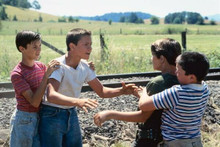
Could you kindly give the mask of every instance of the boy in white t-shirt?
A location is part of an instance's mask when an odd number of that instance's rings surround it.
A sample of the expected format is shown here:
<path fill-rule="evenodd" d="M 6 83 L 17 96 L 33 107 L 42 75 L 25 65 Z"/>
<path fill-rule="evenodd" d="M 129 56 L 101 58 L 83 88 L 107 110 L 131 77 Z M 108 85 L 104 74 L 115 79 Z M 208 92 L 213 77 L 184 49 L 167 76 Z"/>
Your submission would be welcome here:
<path fill-rule="evenodd" d="M 57 59 L 61 65 L 59 69 L 53 72 L 50 77 L 46 97 L 40 111 L 40 126 L 39 124 L 41 146 L 46 147 L 63 146 L 67 146 L 82 147 L 82 139 L 77 114 L 75 108 L 76 107 L 82 108 L 86 113 L 88 108 L 92 109 L 93 108 L 97 107 L 98 104 L 96 100 L 91 99 L 87 98 L 79 98 L 84 81 L 87 82 L 92 89 L 101 97 L 104 98 L 115 97 L 124 94 L 133 94 L 135 88 L 138 88 L 133 84 L 126 84 L 122 83 L 122 87 L 118 88 L 110 88 L 104 87 L 96 77 L 94 71 L 89 68 L 88 64 L 81 60 L 82 59 L 88 60 L 92 50 L 91 32 L 81 28 L 77 28 L 70 31 L 67 35 L 66 40 L 67 50 L 68 52 L 63 56 Z"/>

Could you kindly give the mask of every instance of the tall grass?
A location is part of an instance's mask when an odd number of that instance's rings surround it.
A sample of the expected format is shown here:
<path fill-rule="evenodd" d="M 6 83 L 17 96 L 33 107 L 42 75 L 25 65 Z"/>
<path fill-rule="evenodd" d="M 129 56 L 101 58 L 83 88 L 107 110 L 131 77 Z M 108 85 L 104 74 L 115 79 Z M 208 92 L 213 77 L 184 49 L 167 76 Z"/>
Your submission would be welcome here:
<path fill-rule="evenodd" d="M 106 44 L 109 50 L 109 61 L 105 63 L 101 62 L 101 49 L 100 44 L 99 35 L 92 35 L 93 45 L 93 49 L 90 58 L 95 64 L 96 68 L 96 73 L 100 75 L 101 74 L 127 73 L 153 71 L 151 63 L 151 56 L 150 47 L 151 43 L 158 39 L 167 37 L 175 39 L 181 43 L 181 35 L 110 35 L 106 34 L 105 36 Z M 210 61 L 212 67 L 220 67 L 220 35 L 187 35 L 187 51 L 198 51 L 202 53 L 206 54 Z M 8 81 L 10 72 L 14 67 L 21 59 L 21 53 L 16 50 L 15 43 L 15 35 L 1 35 L 0 38 L 0 76 L 0 81 Z M 50 43 L 56 47 L 66 53 L 65 35 L 42 35 L 42 39 Z M 42 48 L 40 61 L 46 64 L 51 60 L 60 56 L 59 54 L 53 51 L 42 44 Z"/>

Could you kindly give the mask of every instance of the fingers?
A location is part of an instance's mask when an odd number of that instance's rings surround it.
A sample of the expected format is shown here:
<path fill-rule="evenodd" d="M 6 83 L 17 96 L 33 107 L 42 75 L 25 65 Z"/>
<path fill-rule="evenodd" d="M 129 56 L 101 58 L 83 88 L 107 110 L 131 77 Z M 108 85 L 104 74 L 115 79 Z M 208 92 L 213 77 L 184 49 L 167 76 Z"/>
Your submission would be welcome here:
<path fill-rule="evenodd" d="M 60 62 L 56 61 L 57 60 L 53 60 L 49 62 L 47 66 L 46 76 L 47 75 L 49 77 L 53 71 L 54 71 L 60 67 Z"/>
<path fill-rule="evenodd" d="M 56 61 L 57 60 L 53 60 L 48 63 L 48 67 L 52 68 L 54 70 L 58 69 L 60 65 L 60 62 Z"/>
<path fill-rule="evenodd" d="M 94 115 L 94 122 L 96 126 L 97 124 L 97 126 L 101 127 L 102 123 L 101 122 L 99 113 L 98 113 Z"/>
<path fill-rule="evenodd" d="M 87 114 L 88 112 L 88 111 L 86 107 L 84 106 L 82 108 Z"/>
<path fill-rule="evenodd" d="M 91 109 L 93 109 L 97 107 L 98 106 L 98 102 L 96 100 L 88 99 L 84 99 L 84 103 L 81 107 L 87 114 L 88 112 L 88 108 Z"/>
<path fill-rule="evenodd" d="M 95 66 L 93 62 L 91 61 L 88 62 L 90 68 L 94 71 L 95 70 Z"/>

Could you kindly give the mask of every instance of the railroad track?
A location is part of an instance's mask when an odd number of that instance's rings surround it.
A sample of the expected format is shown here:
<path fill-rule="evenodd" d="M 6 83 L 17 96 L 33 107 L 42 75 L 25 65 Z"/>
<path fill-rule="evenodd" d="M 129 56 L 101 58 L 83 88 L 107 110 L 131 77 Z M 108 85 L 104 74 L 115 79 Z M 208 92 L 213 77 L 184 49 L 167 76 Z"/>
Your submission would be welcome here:
<path fill-rule="evenodd" d="M 144 86 L 148 83 L 150 79 L 149 78 L 151 78 L 161 74 L 161 72 L 142 72 L 144 73 L 139 73 L 121 74 L 101 75 L 98 75 L 97 78 L 101 81 L 111 79 L 120 79 L 131 78 L 138 77 L 136 78 L 144 77 L 149 77 L 147 78 L 149 79 L 141 80 L 137 80 L 131 81 L 133 80 L 125 81 L 127 83 L 134 83 L 139 86 Z M 15 94 L 13 88 L 12 83 L 8 82 L 2 83 L 4 82 L 0 82 L 0 98 L 11 98 L 15 97 Z M 220 80 L 220 68 L 211 68 L 205 80 Z M 109 87 L 119 87 L 121 86 L 121 82 L 105 83 L 102 82 L 104 86 Z M 82 88 L 82 92 L 89 91 L 93 90 L 87 85 L 89 84 L 84 84 L 84 85 Z"/>

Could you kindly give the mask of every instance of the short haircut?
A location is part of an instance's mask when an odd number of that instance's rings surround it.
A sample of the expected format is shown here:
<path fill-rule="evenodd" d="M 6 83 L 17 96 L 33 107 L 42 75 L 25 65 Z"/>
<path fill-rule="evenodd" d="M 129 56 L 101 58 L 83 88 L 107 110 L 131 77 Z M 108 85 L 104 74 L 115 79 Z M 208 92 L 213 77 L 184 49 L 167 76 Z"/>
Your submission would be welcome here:
<path fill-rule="evenodd" d="M 163 38 L 165 39 L 161 39 L 154 42 L 151 46 L 151 50 L 152 54 L 156 56 L 158 59 L 162 55 L 167 59 L 168 63 L 175 66 L 176 65 L 176 61 L 175 63 L 177 57 L 181 54 L 181 45 L 176 40 L 168 38 Z"/>
<path fill-rule="evenodd" d="M 20 46 L 24 47 L 25 49 L 27 46 L 27 44 L 29 44 L 34 41 L 39 40 L 41 40 L 41 38 L 40 34 L 32 31 L 27 30 L 23 30 L 25 31 L 22 31 L 18 33 L 17 33 L 15 42 L 16 44 L 16 46 L 19 52 L 20 52 L 19 47 Z"/>
<path fill-rule="evenodd" d="M 196 77 L 198 82 L 200 82 L 205 79 L 206 76 L 209 70 L 210 65 L 208 59 L 204 56 L 206 55 L 196 52 L 185 52 L 177 58 L 177 64 L 179 64 L 185 72 L 185 75 L 194 74 Z"/>
<path fill-rule="evenodd" d="M 76 45 L 77 45 L 79 40 L 84 36 L 91 36 L 91 32 L 81 28 L 77 28 L 70 30 L 67 34 L 66 39 L 67 51 L 68 51 L 70 50 L 69 45 L 71 43 L 75 44 Z"/>

